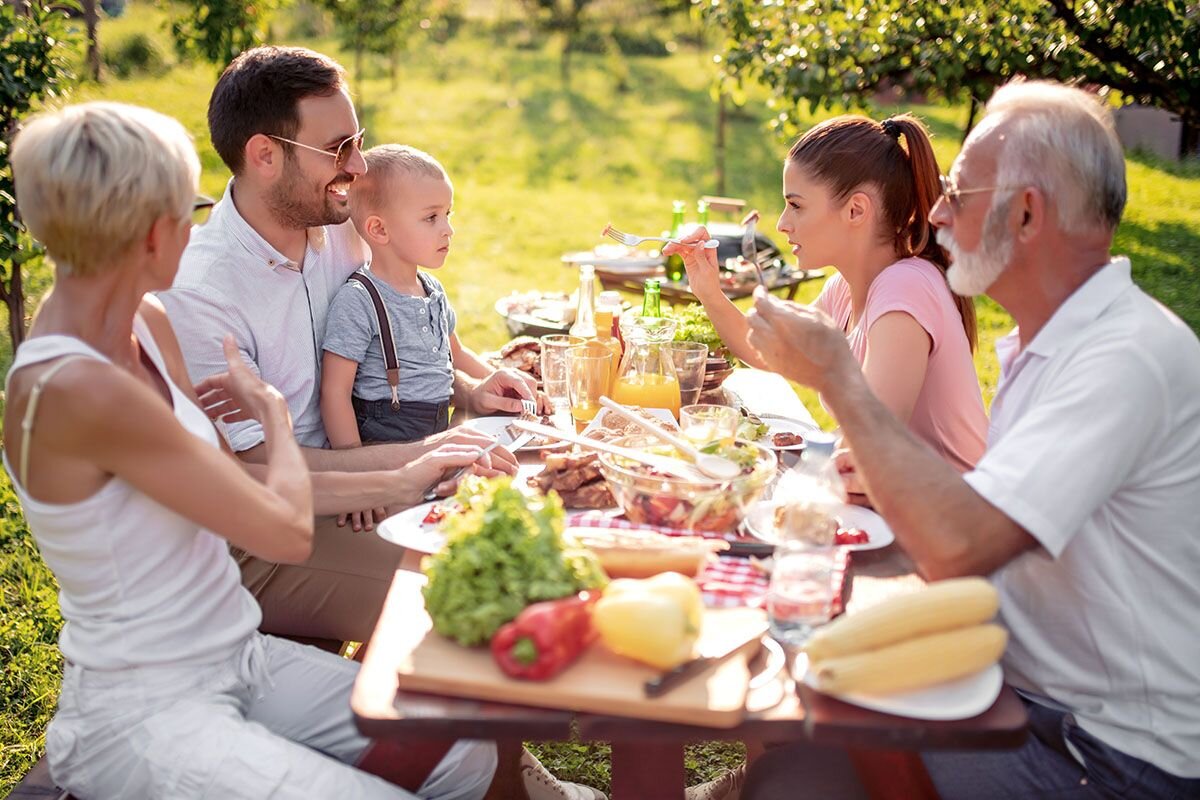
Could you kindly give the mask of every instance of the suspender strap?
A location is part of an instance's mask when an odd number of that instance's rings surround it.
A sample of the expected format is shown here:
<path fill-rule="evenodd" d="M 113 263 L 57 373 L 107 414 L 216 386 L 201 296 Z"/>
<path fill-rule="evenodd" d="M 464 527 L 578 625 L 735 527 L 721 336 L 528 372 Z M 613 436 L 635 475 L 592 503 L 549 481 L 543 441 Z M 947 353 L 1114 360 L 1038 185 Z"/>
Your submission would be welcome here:
<path fill-rule="evenodd" d="M 375 310 L 386 369 L 387 379 L 391 392 L 393 410 L 399 410 L 400 405 L 398 400 L 399 368 L 393 330 L 387 309 L 377 288 L 369 277 L 362 273 L 356 272 L 349 276 L 349 280 L 355 281 L 364 287 L 370 296 Z"/>
<path fill-rule="evenodd" d="M 90 359 L 81 355 L 72 355 L 64 358 L 53 365 L 39 376 L 32 389 L 21 425 L 22 431 L 22 441 L 18 472 L 21 486 L 28 493 L 28 469 L 30 446 L 30 438 L 41 394 L 48 383 L 61 368 L 74 361 Z"/>

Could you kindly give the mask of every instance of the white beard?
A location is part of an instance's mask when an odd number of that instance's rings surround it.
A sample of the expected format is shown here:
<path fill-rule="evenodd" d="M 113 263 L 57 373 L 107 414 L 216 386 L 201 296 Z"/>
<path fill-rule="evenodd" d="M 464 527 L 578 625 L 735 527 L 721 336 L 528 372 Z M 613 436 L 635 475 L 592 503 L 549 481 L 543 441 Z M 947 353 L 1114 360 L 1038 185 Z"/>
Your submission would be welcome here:
<path fill-rule="evenodd" d="M 960 296 L 973 297 L 986 293 L 1007 268 L 1014 250 L 1014 240 L 1003 228 L 1010 202 L 994 203 L 985 217 L 981 239 L 975 252 L 967 253 L 959 248 L 949 228 L 937 229 L 936 236 L 937 241 L 951 256 L 951 265 L 947 271 L 947 281 L 952 291 Z"/>

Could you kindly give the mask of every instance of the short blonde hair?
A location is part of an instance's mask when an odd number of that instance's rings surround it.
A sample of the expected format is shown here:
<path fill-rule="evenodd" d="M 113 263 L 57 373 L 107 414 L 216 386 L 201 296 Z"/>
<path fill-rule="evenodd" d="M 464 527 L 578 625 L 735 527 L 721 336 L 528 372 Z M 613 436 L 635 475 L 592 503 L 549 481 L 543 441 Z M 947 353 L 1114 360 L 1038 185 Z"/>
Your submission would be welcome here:
<path fill-rule="evenodd" d="M 394 191 L 394 182 L 405 177 L 418 176 L 449 179 L 445 169 L 432 155 L 408 145 L 384 144 L 369 149 L 363 154 L 368 170 L 351 184 L 351 211 L 357 223 L 373 212 L 383 208 Z"/>
<path fill-rule="evenodd" d="M 19 212 L 27 228 L 44 246 L 59 267 L 74 275 L 89 275 L 113 263 L 147 233 L 154 221 L 165 215 L 182 220 L 191 216 L 200 167 L 191 138 L 179 122 L 162 114 L 136 106 L 107 102 L 89 102 L 38 115 L 24 125 L 14 142 L 11 157 Z"/>
<path fill-rule="evenodd" d="M 1092 229 L 1113 230 L 1120 221 L 1127 198 L 1124 155 L 1110 110 L 1094 95 L 1077 88 L 1049 81 L 1021 81 L 1007 84 L 996 91 L 986 106 L 986 117 L 1001 116 L 1007 127 L 1006 141 L 1000 154 L 997 172 L 997 183 L 1004 186 L 1036 186 L 1054 203 L 1063 230 L 1077 234 Z"/>

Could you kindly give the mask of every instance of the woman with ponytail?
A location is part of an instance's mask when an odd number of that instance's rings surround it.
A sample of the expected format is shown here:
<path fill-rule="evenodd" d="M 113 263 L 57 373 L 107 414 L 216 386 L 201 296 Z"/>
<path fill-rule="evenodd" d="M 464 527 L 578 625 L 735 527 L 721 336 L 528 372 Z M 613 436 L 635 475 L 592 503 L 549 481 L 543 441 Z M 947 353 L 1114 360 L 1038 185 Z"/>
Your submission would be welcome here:
<path fill-rule="evenodd" d="M 840 116 L 813 127 L 793 145 L 784 164 L 783 179 L 784 208 L 776 228 L 787 237 L 801 269 L 836 268 L 813 304 L 833 319 L 844 331 L 874 393 L 899 419 L 961 472 L 970 469 L 985 449 L 987 422 L 972 358 L 976 342 L 976 320 L 971 300 L 953 295 L 945 281 L 948 257 L 936 241 L 927 216 L 940 195 L 939 170 L 924 125 L 906 113 L 878 123 L 862 116 Z M 715 254 L 696 245 L 708 238 L 707 231 L 698 230 L 663 251 L 683 256 L 691 287 L 732 352 L 753 366 L 764 366 L 755 350 L 747 344 L 747 320 L 721 291 Z"/>

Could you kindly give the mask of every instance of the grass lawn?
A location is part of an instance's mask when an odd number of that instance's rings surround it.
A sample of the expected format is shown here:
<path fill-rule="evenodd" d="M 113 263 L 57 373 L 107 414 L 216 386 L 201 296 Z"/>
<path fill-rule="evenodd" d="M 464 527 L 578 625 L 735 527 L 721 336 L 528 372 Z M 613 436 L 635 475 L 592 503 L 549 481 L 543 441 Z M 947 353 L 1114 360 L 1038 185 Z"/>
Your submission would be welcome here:
<path fill-rule="evenodd" d="M 444 47 L 417 43 L 401 65 L 397 91 L 381 68 L 358 84 L 362 120 L 371 142 L 405 142 L 430 151 L 446 165 L 456 189 L 455 250 L 438 277 L 447 285 L 458 312 L 461 338 L 476 349 L 491 349 L 507 339 L 502 321 L 490 308 L 497 297 L 515 289 L 572 289 L 578 278 L 559 263 L 561 253 L 591 247 L 607 221 L 627 230 L 654 232 L 668 226 L 672 201 L 715 193 L 713 154 L 715 108 L 709 94 L 711 53 L 682 46 L 668 58 L 628 58 L 623 62 L 631 92 L 617 92 L 611 57 L 579 54 L 573 58 L 574 78 L 568 91 L 559 83 L 557 57 L 544 49 L 514 47 L 508 37 L 470 24 Z M 61 664 L 55 644 L 59 622 L 53 579 L 36 554 L 5 476 L 0 481 L 0 659 L 5 665 L 0 687 L 0 794 L 4 794 L 42 751 L 44 729 L 54 707 Z M 1129 162 L 1130 204 L 1114 250 L 1132 255 L 1137 280 L 1200 331 L 1200 164 L 1165 164 L 1133 154 Z M 144 104 L 179 118 L 195 137 L 204 169 L 202 191 L 219 197 L 229 176 L 208 141 L 204 112 L 217 71 L 209 65 L 175 65 L 166 73 L 80 87 L 72 99 L 109 99 Z M 779 208 L 780 163 L 788 144 L 765 130 L 771 112 L 753 90 L 748 103 L 730 121 L 727 194 L 745 198 L 771 220 Z M 609 783 L 605 747 L 565 742 L 536 748 L 558 775 L 604 788 Z M 998 374 L 991 343 L 1012 324 L 1007 315 L 989 300 L 978 301 L 981 334 L 976 366 L 989 404 Z M 102 22 L 100 38 L 109 47 L 138 31 L 149 32 L 169 55 L 160 10 L 140 3 L 130 6 L 122 19 Z M 944 169 L 957 152 L 962 108 L 916 107 L 936 134 L 935 149 Z M 694 783 L 742 759 L 737 745 L 698 745 L 689 751 L 688 769 Z M 281 19 L 275 42 L 305 44 L 338 56 L 334 41 L 293 38 Z M 47 288 L 45 271 L 27 278 L 34 294 Z M 828 424 L 811 392 L 801 391 L 807 405 Z M 12 347 L 0 341 L 0 366 L 7 370 Z M 803 286 L 800 299 L 811 299 L 820 287 L 815 281 Z"/>

